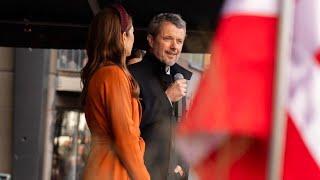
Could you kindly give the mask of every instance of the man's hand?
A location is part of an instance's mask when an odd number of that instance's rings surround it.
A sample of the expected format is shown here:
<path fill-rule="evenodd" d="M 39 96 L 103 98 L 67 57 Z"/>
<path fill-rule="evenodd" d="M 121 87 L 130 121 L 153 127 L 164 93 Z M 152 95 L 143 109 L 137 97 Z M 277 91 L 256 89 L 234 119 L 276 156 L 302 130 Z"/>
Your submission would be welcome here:
<path fill-rule="evenodd" d="M 175 102 L 179 101 L 182 97 L 186 95 L 187 89 L 187 80 L 185 79 L 180 79 L 178 80 L 177 80 L 169 86 L 165 92 L 167 96 L 171 102 Z"/>
<path fill-rule="evenodd" d="M 184 172 L 181 166 L 177 165 L 174 171 L 177 175 L 178 174 L 182 177 L 184 174 Z"/>

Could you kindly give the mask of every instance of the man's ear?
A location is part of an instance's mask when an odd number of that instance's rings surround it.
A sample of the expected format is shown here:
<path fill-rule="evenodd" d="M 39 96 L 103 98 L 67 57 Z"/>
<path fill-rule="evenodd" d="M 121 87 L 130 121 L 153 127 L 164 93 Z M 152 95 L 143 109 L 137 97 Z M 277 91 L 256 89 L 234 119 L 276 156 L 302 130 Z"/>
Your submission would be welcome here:
<path fill-rule="evenodd" d="M 148 34 L 147 36 L 147 40 L 150 47 L 153 48 L 153 46 L 154 40 L 152 35 Z"/>

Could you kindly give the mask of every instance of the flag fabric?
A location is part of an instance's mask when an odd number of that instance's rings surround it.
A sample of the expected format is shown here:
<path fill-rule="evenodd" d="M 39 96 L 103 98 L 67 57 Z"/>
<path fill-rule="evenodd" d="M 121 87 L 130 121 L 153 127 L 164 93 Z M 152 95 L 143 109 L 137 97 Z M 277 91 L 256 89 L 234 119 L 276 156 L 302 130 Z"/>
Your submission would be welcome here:
<path fill-rule="evenodd" d="M 230 0 L 225 2 L 225 7 L 212 44 L 212 60 L 209 68 L 204 74 L 194 99 L 189 110 L 178 129 L 177 136 L 179 149 L 186 158 L 193 166 L 201 179 L 238 179 L 242 180 L 259 179 L 266 179 L 266 174 L 270 135 L 273 85 L 277 34 L 278 0 L 262 0 L 258 1 L 242 0 Z M 320 29 L 320 0 L 295 0 L 295 10 L 292 55 L 290 62 L 290 71 L 287 104 L 288 123 L 286 136 L 283 172 L 283 179 L 320 179 Z"/>
<path fill-rule="evenodd" d="M 290 82 L 287 103 L 288 118 L 287 137 L 285 153 L 284 170 L 283 177 L 288 180 L 301 179 L 320 179 L 320 63 L 320 4 L 320 0 L 297 0 L 296 2 L 295 9 L 292 56 L 290 64 L 290 74 L 289 78 Z"/>
<path fill-rule="evenodd" d="M 254 180 L 265 179 L 265 172 L 267 157 L 267 149 L 270 127 L 272 100 L 272 88 L 274 71 L 277 17 L 278 13 L 276 0 L 261 0 L 257 1 L 247 0 L 231 0 L 226 2 L 220 22 L 213 41 L 211 63 L 208 69 L 204 74 L 195 97 L 185 118 L 178 129 L 178 144 L 182 153 L 193 166 L 201 179 L 233 179 Z"/>

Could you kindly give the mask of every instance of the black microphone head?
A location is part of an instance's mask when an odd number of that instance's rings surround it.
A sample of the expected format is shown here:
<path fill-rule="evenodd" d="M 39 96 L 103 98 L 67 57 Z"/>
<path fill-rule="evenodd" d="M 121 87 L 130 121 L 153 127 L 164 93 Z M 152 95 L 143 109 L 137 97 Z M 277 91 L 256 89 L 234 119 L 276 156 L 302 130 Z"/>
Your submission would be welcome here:
<path fill-rule="evenodd" d="M 184 77 L 181 73 L 177 73 L 174 75 L 174 79 L 175 81 L 180 79 L 184 79 Z"/>

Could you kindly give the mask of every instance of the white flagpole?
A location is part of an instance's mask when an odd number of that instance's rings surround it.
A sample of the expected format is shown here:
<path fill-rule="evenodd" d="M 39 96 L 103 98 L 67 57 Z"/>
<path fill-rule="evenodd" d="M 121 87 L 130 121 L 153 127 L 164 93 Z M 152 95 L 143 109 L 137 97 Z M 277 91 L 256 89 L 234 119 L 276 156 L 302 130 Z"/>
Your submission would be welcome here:
<path fill-rule="evenodd" d="M 286 135 L 286 128 L 287 124 L 286 120 L 286 100 L 289 82 L 288 81 L 288 72 L 290 63 L 292 43 L 293 26 L 294 14 L 294 0 L 280 0 L 280 13 L 278 27 L 278 32 L 277 51 L 275 72 L 276 72 L 274 80 L 273 110 L 273 114 L 272 133 L 269 152 L 268 177 L 269 180 L 278 180 L 282 179 L 282 174 L 284 155 L 284 146 Z"/>

